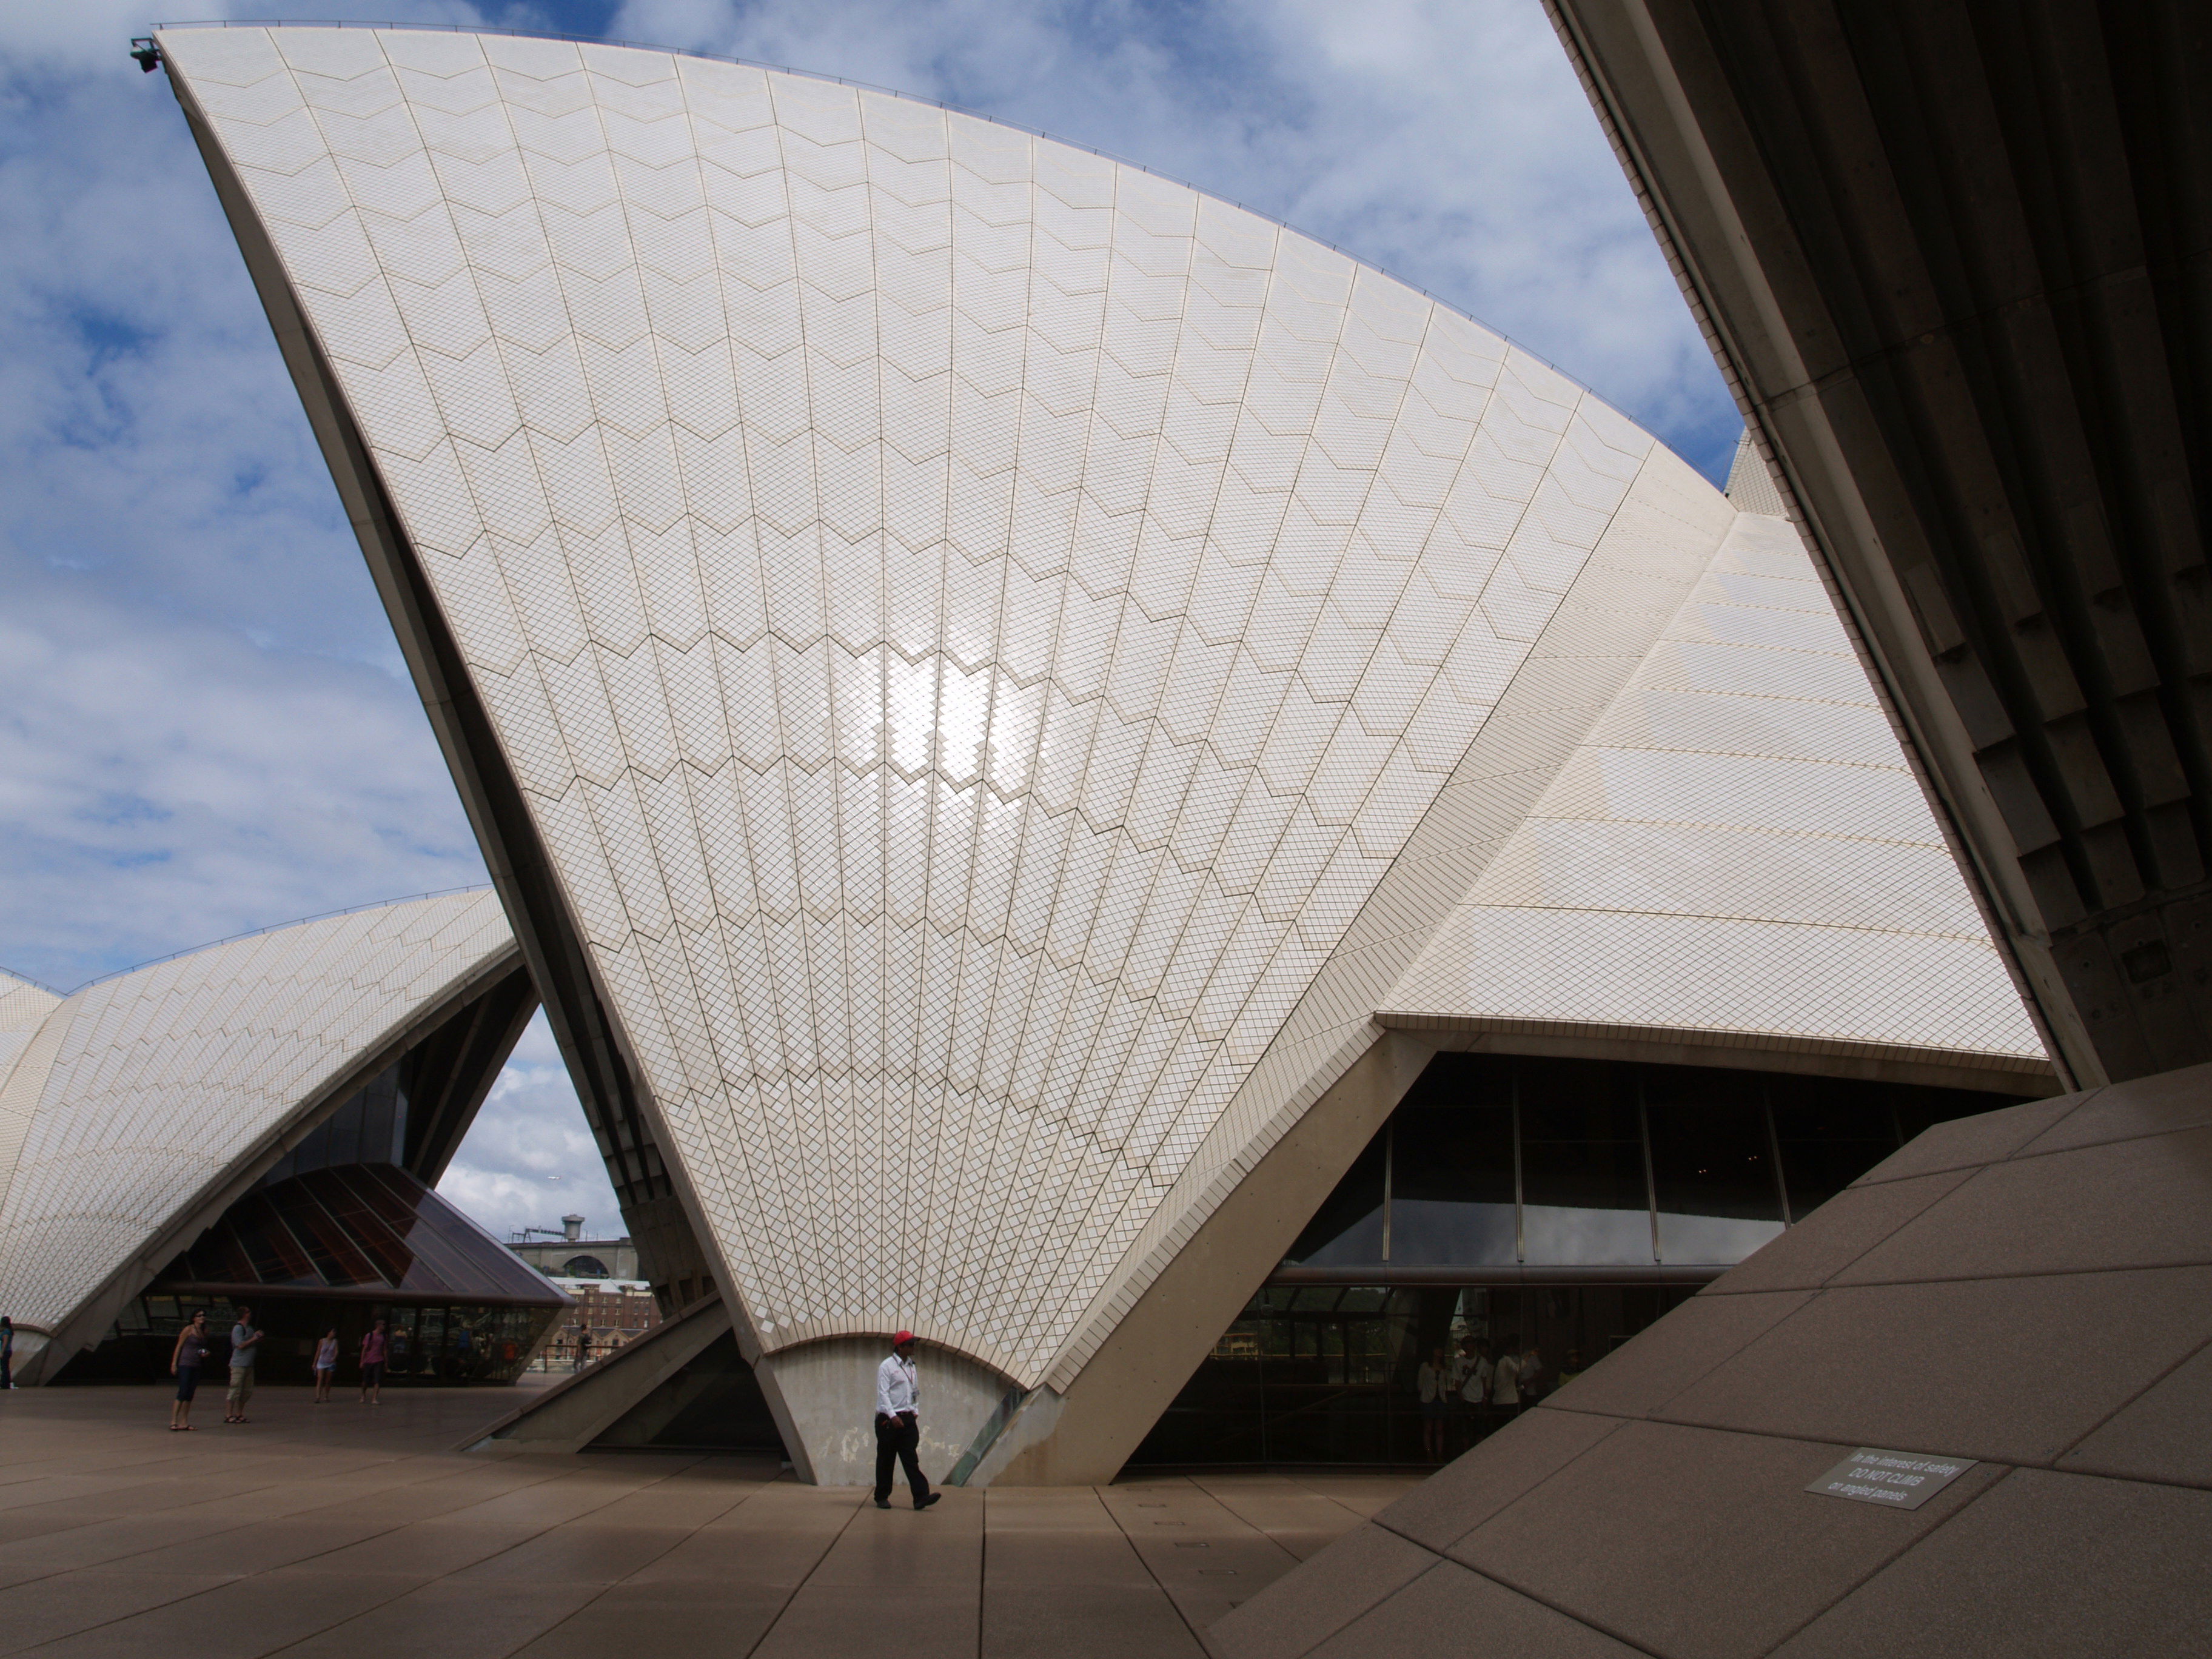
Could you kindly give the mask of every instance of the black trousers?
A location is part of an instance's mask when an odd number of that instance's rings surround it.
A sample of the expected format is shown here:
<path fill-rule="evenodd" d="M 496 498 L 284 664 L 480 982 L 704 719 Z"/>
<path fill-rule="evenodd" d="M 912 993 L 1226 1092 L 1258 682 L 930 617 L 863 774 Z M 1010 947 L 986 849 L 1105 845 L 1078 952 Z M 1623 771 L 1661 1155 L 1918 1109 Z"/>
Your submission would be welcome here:
<path fill-rule="evenodd" d="M 919 1439 L 918 1422 L 905 1419 L 878 1414 L 874 1421 L 877 1437 L 875 1496 L 878 1502 L 887 1501 L 892 1490 L 894 1460 L 902 1465 L 915 1501 L 918 1504 L 929 1495 L 930 1486 L 921 1469 L 917 1455 Z"/>

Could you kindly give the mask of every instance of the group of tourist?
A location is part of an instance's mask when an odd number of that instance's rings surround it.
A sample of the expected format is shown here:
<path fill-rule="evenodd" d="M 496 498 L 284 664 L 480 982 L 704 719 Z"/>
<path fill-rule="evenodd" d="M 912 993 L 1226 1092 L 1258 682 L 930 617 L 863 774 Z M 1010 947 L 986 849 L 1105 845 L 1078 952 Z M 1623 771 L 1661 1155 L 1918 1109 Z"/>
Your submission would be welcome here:
<path fill-rule="evenodd" d="M 1478 1439 L 1517 1415 L 1521 1409 L 1577 1376 L 1583 1368 L 1579 1351 L 1568 1350 L 1565 1364 L 1555 1376 L 1548 1369 L 1536 1344 L 1522 1347 L 1517 1334 L 1508 1334 L 1495 1345 L 1471 1335 L 1462 1340 L 1455 1352 L 1439 1345 L 1418 1369 L 1415 1383 L 1420 1406 L 1424 1456 L 1437 1462 L 1446 1459 L 1455 1419 L 1468 1425 L 1470 1439 Z"/>
<path fill-rule="evenodd" d="M 173 1351 L 169 1370 L 178 1379 L 170 1431 L 190 1431 L 195 1427 L 189 1419 L 200 1376 L 214 1349 L 216 1336 L 204 1310 L 198 1310 L 180 1333 Z M 266 1333 L 252 1323 L 250 1308 L 240 1307 L 230 1334 L 225 1424 L 247 1424 L 246 1407 L 253 1394 L 255 1364 Z M 378 1406 L 390 1342 L 386 1320 L 377 1319 L 358 1344 L 356 1355 L 362 1404 Z M 342 1346 L 335 1327 L 319 1339 L 313 1357 L 314 1403 L 328 1403 Z"/>

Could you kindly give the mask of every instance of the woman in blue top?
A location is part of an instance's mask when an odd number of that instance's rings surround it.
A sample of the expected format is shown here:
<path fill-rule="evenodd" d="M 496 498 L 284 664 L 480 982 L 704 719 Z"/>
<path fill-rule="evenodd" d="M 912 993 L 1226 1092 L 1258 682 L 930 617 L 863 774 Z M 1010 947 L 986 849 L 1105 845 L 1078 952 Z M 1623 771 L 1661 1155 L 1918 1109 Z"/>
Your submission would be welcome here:
<path fill-rule="evenodd" d="M 179 1381 L 170 1428 L 172 1431 L 190 1431 L 193 1426 L 189 1421 L 191 1406 L 212 1335 L 207 1325 L 205 1310 L 198 1310 L 180 1334 L 173 1349 L 170 1370 Z"/>

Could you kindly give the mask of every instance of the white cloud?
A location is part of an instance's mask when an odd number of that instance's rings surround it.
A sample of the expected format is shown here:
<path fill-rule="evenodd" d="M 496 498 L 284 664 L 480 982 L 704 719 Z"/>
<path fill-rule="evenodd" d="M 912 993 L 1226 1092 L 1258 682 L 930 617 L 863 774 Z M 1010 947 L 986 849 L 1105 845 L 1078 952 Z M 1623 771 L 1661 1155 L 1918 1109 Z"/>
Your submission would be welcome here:
<path fill-rule="evenodd" d="M 564 1214 L 579 1212 L 586 1218 L 586 1233 L 605 1237 L 622 1227 L 611 1186 L 542 1012 L 531 1024 L 437 1188 L 439 1191 L 499 1237 L 526 1227 L 556 1228 Z"/>

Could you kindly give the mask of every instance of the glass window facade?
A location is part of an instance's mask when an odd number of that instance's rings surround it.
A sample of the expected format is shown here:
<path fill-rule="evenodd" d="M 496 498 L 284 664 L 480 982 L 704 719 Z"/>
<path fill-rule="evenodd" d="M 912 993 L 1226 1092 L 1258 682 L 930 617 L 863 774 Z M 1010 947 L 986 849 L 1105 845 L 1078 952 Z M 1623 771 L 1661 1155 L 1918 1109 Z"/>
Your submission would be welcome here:
<path fill-rule="evenodd" d="M 386 1068 L 311 1133 L 263 1176 L 258 1185 L 271 1187 L 303 1172 L 343 1164 L 405 1164 L 410 1100 L 404 1074 L 410 1068 L 404 1058 Z"/>
<path fill-rule="evenodd" d="M 1932 1123 L 2008 1104 L 2013 1097 L 1978 1091 L 1735 1070 L 1506 1055 L 1440 1054 L 1290 1249 L 1284 1268 L 1376 1278 L 1377 1270 L 1523 1267 L 1591 1271 L 1668 1264 L 1717 1268 L 1735 1264 Z"/>
<path fill-rule="evenodd" d="M 391 1164 L 343 1164 L 313 1168 L 253 1188 L 239 1200 L 121 1314 L 102 1343 L 69 1361 L 58 1382 L 156 1381 L 166 1375 L 174 1337 L 194 1308 L 205 1307 L 219 1337 L 226 1337 L 241 1304 L 267 1333 L 256 1367 L 261 1382 L 309 1382 L 314 1344 L 327 1329 L 339 1332 L 342 1378 L 352 1378 L 360 1340 L 378 1317 L 388 1321 L 387 1381 L 449 1384 L 513 1382 L 573 1301 L 484 1233 L 407 1170 Z"/>
<path fill-rule="evenodd" d="M 1467 1395 L 1474 1369 L 1508 1351 L 1539 1356 L 1532 1400 L 1619 1346 L 1933 1123 L 2012 1103 L 2005 1095 L 1779 1073 L 1492 1054 L 1439 1054 L 1313 1218 L 1276 1272 L 1219 1341 L 1131 1461 L 1145 1464 L 1326 1462 L 1435 1462 L 1456 1455 L 1521 1407 Z"/>
<path fill-rule="evenodd" d="M 1422 1463 L 1454 1457 L 1516 1414 L 1522 1407 L 1465 1398 L 1480 1355 L 1513 1340 L 1518 1352 L 1534 1346 L 1544 1366 L 1531 1392 L 1537 1396 L 1638 1332 L 1695 1291 L 1686 1285 L 1535 1287 L 1330 1285 L 1267 1286 L 1216 1346 L 1130 1461 L 1152 1465 L 1284 1462 Z M 1425 1362 L 1443 1372 L 1444 1398 L 1425 1411 L 1420 1374 Z"/>
<path fill-rule="evenodd" d="M 375 1319 L 386 1319 L 391 1336 L 386 1376 L 387 1384 L 507 1384 L 520 1376 L 546 1334 L 558 1309 L 462 1302 L 422 1304 L 278 1295 L 246 1297 L 179 1295 L 155 1289 L 126 1304 L 103 1342 L 74 1358 L 57 1380 L 63 1383 L 144 1382 L 165 1379 L 177 1334 L 196 1310 L 205 1309 L 219 1340 L 214 1362 L 219 1365 L 239 1304 L 250 1304 L 255 1324 L 267 1332 L 256 1363 L 257 1382 L 263 1384 L 311 1383 L 313 1348 L 325 1330 L 337 1329 L 340 1342 L 340 1386 L 358 1382 L 358 1346 Z"/>
<path fill-rule="evenodd" d="M 407 1170 L 387 1164 L 321 1168 L 249 1192 L 223 1214 L 162 1274 L 161 1287 L 233 1294 L 275 1290 L 400 1293 L 410 1298 L 514 1300 L 566 1307 L 562 1294 Z"/>

